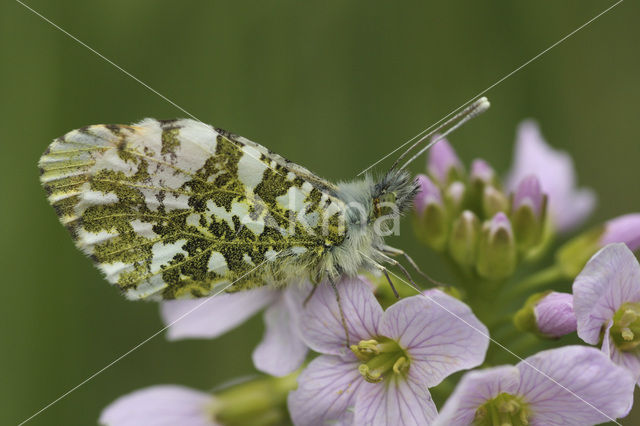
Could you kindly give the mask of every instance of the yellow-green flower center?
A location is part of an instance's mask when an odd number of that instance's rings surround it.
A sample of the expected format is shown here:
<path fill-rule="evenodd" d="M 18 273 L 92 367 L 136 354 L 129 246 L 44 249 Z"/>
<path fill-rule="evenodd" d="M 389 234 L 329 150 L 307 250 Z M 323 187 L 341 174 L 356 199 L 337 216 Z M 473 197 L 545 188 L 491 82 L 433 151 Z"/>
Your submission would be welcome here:
<path fill-rule="evenodd" d="M 475 418 L 473 424 L 475 426 L 524 426 L 529 425 L 529 421 L 530 411 L 527 404 L 519 397 L 506 393 L 502 393 L 480 406 L 476 411 Z"/>
<path fill-rule="evenodd" d="M 359 365 L 358 370 L 365 380 L 372 383 L 376 383 L 382 381 L 387 374 L 405 374 L 409 367 L 410 362 L 407 354 L 394 340 L 384 337 L 377 337 L 379 338 L 368 340 L 362 340 L 356 345 L 351 345 L 350 349 L 362 363 Z"/>
<path fill-rule="evenodd" d="M 610 334 L 617 348 L 623 351 L 631 351 L 636 349 L 640 344 L 640 303 L 624 303 L 614 315 L 613 320 L 614 322 L 610 331 Z"/>

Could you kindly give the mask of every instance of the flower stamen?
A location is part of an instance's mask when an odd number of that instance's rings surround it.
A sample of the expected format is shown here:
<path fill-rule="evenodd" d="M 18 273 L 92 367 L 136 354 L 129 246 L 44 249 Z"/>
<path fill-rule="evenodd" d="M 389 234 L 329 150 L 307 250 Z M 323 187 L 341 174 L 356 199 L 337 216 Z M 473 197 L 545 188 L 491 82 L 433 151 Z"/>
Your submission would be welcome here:
<path fill-rule="evenodd" d="M 363 376 L 365 380 L 371 383 L 377 383 L 383 380 L 384 376 L 390 371 L 394 374 L 404 374 L 409 367 L 410 362 L 408 356 L 396 341 L 383 337 L 375 339 L 361 341 L 356 345 L 351 345 L 350 348 L 354 355 L 363 363 L 358 366 L 359 373 Z"/>
<path fill-rule="evenodd" d="M 613 316 L 613 324 L 610 331 L 611 336 L 617 348 L 622 351 L 629 351 L 634 350 L 640 346 L 640 303 L 633 303 L 629 302 L 623 304 Z"/>

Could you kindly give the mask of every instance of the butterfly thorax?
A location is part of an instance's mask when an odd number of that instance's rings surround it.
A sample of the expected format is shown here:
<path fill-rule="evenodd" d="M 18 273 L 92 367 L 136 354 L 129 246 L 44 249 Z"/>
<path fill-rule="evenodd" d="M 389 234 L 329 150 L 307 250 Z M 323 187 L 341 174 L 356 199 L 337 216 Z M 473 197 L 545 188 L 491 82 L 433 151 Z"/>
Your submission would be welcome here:
<path fill-rule="evenodd" d="M 332 249 L 325 269 L 328 276 L 332 277 L 337 274 L 356 275 L 364 270 L 373 270 L 375 264 L 381 260 L 385 236 L 389 235 L 394 224 L 410 207 L 418 189 L 416 184 L 408 173 L 404 171 L 391 171 L 375 182 L 372 177 L 368 176 L 363 179 L 339 184 L 337 195 L 345 204 L 346 236 L 343 242 Z"/>

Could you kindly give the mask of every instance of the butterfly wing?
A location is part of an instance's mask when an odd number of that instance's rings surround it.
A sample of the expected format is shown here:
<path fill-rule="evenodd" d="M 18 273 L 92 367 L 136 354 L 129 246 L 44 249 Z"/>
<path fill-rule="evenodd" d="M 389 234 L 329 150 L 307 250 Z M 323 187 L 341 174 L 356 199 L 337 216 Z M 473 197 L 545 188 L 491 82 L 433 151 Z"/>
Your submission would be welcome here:
<path fill-rule="evenodd" d="M 60 220 L 70 231 L 78 248 L 90 256 L 109 281 L 119 287 L 129 299 L 166 299 L 206 296 L 221 285 L 234 284 L 232 290 L 284 279 L 280 265 L 300 256 L 300 264 L 310 265 L 318 261 L 328 246 L 340 244 L 344 238 L 344 228 L 337 225 L 344 213 L 344 204 L 334 196 L 334 186 L 255 143 L 193 120 L 162 121 L 146 119 L 134 125 L 95 125 L 72 131 L 52 143 L 40 159 L 41 181 Z"/>

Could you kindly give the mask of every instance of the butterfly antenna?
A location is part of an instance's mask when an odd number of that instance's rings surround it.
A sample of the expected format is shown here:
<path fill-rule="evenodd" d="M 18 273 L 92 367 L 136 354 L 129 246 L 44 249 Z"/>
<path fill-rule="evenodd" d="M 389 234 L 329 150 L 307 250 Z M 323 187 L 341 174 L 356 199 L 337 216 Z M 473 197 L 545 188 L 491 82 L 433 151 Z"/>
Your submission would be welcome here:
<path fill-rule="evenodd" d="M 415 148 L 421 144 L 426 140 L 451 125 L 446 131 L 437 138 L 430 142 L 400 168 L 400 170 L 404 169 L 413 161 L 437 142 L 460 127 L 468 121 L 485 111 L 489 108 L 490 104 L 486 97 L 481 97 L 461 111 L 446 121 L 430 132 L 420 138 L 401 154 L 391 167 L 391 170 L 396 169 L 401 160 L 405 157 Z"/>

